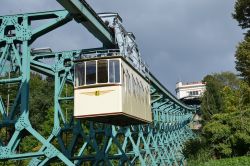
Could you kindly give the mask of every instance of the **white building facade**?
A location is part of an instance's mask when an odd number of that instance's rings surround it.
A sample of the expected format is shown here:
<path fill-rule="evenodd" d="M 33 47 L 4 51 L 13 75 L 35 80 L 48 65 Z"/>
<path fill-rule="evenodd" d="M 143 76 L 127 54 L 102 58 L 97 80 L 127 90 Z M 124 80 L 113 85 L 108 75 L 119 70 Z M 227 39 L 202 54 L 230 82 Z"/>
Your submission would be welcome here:
<path fill-rule="evenodd" d="M 176 95 L 178 99 L 185 99 L 200 98 L 202 96 L 206 89 L 206 84 L 202 82 L 198 82 L 186 83 L 178 82 L 176 85 Z"/>

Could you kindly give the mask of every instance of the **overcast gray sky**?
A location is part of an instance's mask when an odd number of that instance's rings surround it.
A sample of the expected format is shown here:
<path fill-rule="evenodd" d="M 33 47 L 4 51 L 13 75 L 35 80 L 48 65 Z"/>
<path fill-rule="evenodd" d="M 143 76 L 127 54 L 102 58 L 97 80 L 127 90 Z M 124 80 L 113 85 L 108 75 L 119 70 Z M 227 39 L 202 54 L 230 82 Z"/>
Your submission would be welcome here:
<path fill-rule="evenodd" d="M 202 79 L 205 75 L 216 72 L 227 71 L 231 71 L 235 72 L 234 55 L 237 43 L 241 41 L 243 37 L 241 29 L 237 26 L 237 22 L 233 20 L 231 15 L 235 0 L 144 0 L 87 0 L 96 12 L 118 12 L 123 19 L 123 23 L 127 30 L 134 33 L 141 52 L 144 59 L 149 65 L 152 72 L 171 92 L 174 92 L 176 82 L 181 81 L 185 82 L 198 81 Z M 72 22 L 38 39 L 33 45 L 33 47 L 51 47 L 54 51 L 98 47 L 102 44 L 89 33 L 79 24 Z M 54 0 L 1 0 L 0 5 L 0 15 L 61 9 L 63 8 Z"/>

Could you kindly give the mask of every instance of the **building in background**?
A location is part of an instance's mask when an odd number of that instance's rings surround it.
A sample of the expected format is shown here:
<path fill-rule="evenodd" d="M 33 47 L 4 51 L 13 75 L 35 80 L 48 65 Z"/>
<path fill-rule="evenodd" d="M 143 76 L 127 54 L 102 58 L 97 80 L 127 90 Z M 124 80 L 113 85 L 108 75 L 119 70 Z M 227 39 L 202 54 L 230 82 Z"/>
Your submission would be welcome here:
<path fill-rule="evenodd" d="M 191 124 L 190 125 L 191 129 L 196 130 L 200 130 L 202 126 L 201 123 L 202 118 L 201 117 L 200 107 L 201 103 L 201 98 L 204 93 L 206 89 L 206 84 L 202 82 L 198 82 L 186 83 L 178 82 L 176 85 L 176 95 L 179 100 L 188 105 L 195 107 L 197 110 L 196 114 L 194 114 L 193 120 Z"/>
<path fill-rule="evenodd" d="M 176 85 L 176 94 L 177 98 L 185 102 L 185 101 L 189 100 L 193 100 L 200 99 L 205 91 L 206 89 L 206 84 L 202 82 L 198 82 L 186 83 L 178 82 Z"/>

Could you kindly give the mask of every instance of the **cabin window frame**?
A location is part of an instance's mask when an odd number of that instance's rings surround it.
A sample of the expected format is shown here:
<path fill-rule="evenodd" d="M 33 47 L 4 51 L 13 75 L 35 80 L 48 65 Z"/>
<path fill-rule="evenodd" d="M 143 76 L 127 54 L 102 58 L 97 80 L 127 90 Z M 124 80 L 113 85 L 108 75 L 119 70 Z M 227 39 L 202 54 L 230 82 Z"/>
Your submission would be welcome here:
<path fill-rule="evenodd" d="M 80 62 L 75 64 L 74 69 L 75 70 L 74 73 L 75 85 L 74 85 L 76 88 L 81 87 L 101 85 L 117 84 L 121 84 L 122 82 L 122 60 L 120 59 L 99 59 L 97 60 L 93 60 Z M 107 64 L 107 80 L 108 78 L 107 82 L 103 83 L 99 83 L 99 70 L 98 72 L 99 67 L 98 63 L 99 61 L 103 61 L 105 60 Z M 87 63 L 90 62 L 95 62 L 95 83 L 87 84 L 88 80 L 87 79 Z M 113 71 L 116 76 L 114 76 L 113 81 L 110 81 L 110 61 L 117 61 L 118 63 L 119 64 L 116 66 L 115 66 Z M 76 66 L 80 64 L 84 64 L 84 71 L 80 71 L 82 73 L 84 72 L 83 80 L 83 84 L 80 85 L 79 83 L 81 82 L 79 79 L 79 70 L 78 72 Z M 118 69 L 119 71 L 117 74 L 116 71 Z M 115 77 L 118 75 L 118 78 Z M 117 67 L 118 66 L 118 67 L 119 68 L 115 68 Z"/>
<path fill-rule="evenodd" d="M 80 87 L 85 85 L 86 83 L 86 63 L 84 62 L 80 62 L 82 63 L 78 63 L 74 65 L 74 81 L 75 85 L 74 86 L 76 87 Z M 80 72 L 82 72 L 80 73 L 84 72 L 82 77 L 80 77 L 84 79 L 82 80 L 80 80 L 79 73 Z M 80 71 L 79 70 L 78 64 L 79 66 L 82 65 L 84 66 L 82 67 L 84 71 Z M 83 84 L 80 84 L 81 83 Z"/>
<path fill-rule="evenodd" d="M 98 74 L 97 67 L 97 60 L 92 60 L 94 61 L 89 61 L 85 62 L 85 67 L 86 65 L 85 70 L 85 85 L 88 86 L 97 84 L 97 72 Z M 89 72 L 87 72 L 87 67 L 88 67 L 92 67 L 87 65 L 87 63 L 92 63 L 90 62 L 95 62 L 95 78 L 95 83 L 87 83 L 92 80 L 91 79 L 87 79 L 87 74 L 88 76 Z M 93 67 L 94 69 L 94 66 L 92 66 Z"/>
<path fill-rule="evenodd" d="M 121 69 L 122 71 L 121 66 L 121 59 L 109 59 L 108 61 L 109 65 L 108 72 L 109 79 L 109 83 L 114 84 L 121 84 L 121 81 L 122 77 L 121 79 L 122 74 Z M 113 62 L 111 61 L 117 62 L 118 60 L 118 68 L 117 68 L 116 64 L 117 66 L 117 64 L 113 63 L 112 68 L 113 68 L 111 71 L 110 62 Z M 117 71 L 117 69 L 119 70 L 118 75 L 119 73 L 118 78 L 119 79 L 117 82 L 116 78 L 117 79 L 116 75 L 117 73 L 116 69 Z M 111 76 L 111 72 L 113 72 L 113 77 L 111 80 L 110 74 Z"/>
<path fill-rule="evenodd" d="M 109 71 L 108 73 L 109 69 L 109 61 L 106 59 L 99 59 L 101 60 L 97 60 L 97 76 L 96 74 L 97 80 L 97 84 L 105 84 L 109 83 Z M 106 62 L 102 64 L 105 64 L 106 71 L 105 74 L 106 79 L 105 77 L 106 80 L 103 82 L 100 81 L 101 76 L 100 78 L 99 74 L 100 72 L 99 71 L 100 67 L 98 66 L 102 63 L 98 63 L 100 62 L 103 61 L 104 61 Z"/>

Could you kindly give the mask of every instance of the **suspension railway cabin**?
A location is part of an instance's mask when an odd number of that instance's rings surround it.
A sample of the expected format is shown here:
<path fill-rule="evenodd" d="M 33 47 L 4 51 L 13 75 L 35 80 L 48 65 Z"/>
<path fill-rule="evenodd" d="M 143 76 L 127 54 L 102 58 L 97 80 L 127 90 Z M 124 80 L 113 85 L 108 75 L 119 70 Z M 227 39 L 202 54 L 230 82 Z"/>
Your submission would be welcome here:
<path fill-rule="evenodd" d="M 122 126 L 138 124 L 152 123 L 152 117 L 150 95 L 150 88 L 149 81 L 139 72 L 134 69 L 132 65 L 125 60 L 122 56 L 106 56 L 106 57 L 86 59 L 76 61 L 75 68 L 74 108 L 74 117 L 76 118 L 89 120 L 97 122 L 105 123 Z"/>

